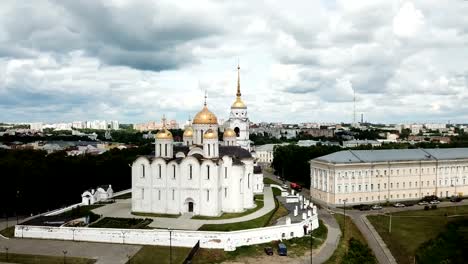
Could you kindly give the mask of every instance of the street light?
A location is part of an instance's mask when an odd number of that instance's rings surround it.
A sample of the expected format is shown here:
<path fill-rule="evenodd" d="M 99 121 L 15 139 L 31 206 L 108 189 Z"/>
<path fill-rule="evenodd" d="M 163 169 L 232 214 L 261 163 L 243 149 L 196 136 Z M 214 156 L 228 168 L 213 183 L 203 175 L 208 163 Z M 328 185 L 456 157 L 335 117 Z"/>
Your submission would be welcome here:
<path fill-rule="evenodd" d="M 170 237 L 170 264 L 172 264 L 172 229 L 170 228 L 168 228 L 169 233 Z"/>
<path fill-rule="evenodd" d="M 8 252 L 9 248 L 8 247 L 4 247 L 6 254 L 6 259 L 7 263 L 9 259 L 8 255 Z"/>
<path fill-rule="evenodd" d="M 64 255 L 63 262 L 65 264 L 66 264 L 66 254 L 69 253 L 65 250 L 63 251 L 62 251 Z"/>
<path fill-rule="evenodd" d="M 344 212 L 344 218 L 343 233 L 343 238 L 346 239 L 346 205 L 347 199 L 345 199 L 343 200 L 344 204 L 343 210 Z"/>

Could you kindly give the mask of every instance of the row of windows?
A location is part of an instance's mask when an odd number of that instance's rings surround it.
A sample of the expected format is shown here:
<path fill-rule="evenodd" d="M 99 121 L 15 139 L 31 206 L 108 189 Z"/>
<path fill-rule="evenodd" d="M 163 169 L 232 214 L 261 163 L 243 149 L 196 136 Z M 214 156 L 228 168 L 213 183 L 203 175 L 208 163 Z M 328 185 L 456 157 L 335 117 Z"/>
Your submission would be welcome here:
<path fill-rule="evenodd" d="M 439 180 L 439 186 L 452 186 L 455 184 L 463 183 L 461 184 L 465 185 L 467 183 L 467 179 L 462 179 L 460 182 L 457 177 L 457 179 L 450 179 L 452 180 L 445 179 L 445 181 Z M 358 191 L 368 191 L 370 186 L 370 190 L 373 191 L 374 189 L 374 184 L 362 184 L 364 185 L 359 184 L 357 185 L 352 184 L 351 187 L 351 192 Z M 411 188 L 414 186 L 415 188 L 418 187 L 418 181 L 415 181 L 413 186 L 413 182 L 402 182 L 401 187 L 403 188 L 407 188 L 405 187 Z M 429 181 L 423 182 L 425 181 L 421 181 L 420 183 L 420 187 L 424 187 L 424 183 L 426 183 L 425 187 L 431 187 L 431 182 Z M 342 192 L 341 184 L 337 185 L 338 191 L 338 193 Z M 348 184 L 344 184 L 344 192 L 348 192 Z M 381 187 L 381 184 L 379 183 L 375 185 L 378 191 Z M 397 190 L 398 189 L 400 188 L 400 184 L 398 181 L 395 185 Z M 383 187 L 384 190 L 387 189 L 387 183 L 383 183 L 382 187 Z M 394 189 L 394 183 L 390 183 L 390 189 Z M 432 183 L 433 188 L 436 184 L 436 182 L 434 179 Z M 355 185 L 357 188 L 355 191 Z"/>
<path fill-rule="evenodd" d="M 349 198 L 339 199 L 338 198 L 338 203 L 343 203 L 345 199 L 348 202 L 362 202 L 367 201 L 365 202 L 372 201 L 377 202 L 381 201 L 381 200 L 381 196 L 383 200 L 387 200 L 387 195 L 383 195 L 383 196 L 378 195 L 376 196 L 369 196 L 371 197 L 366 196 L 364 200 L 364 197 L 360 197 L 357 199 L 354 197 L 350 199 Z M 405 193 L 401 195 L 399 194 L 394 195 L 390 195 L 390 199 L 394 199 L 394 198 L 398 199 L 413 198 L 418 198 L 418 193 Z M 426 192 L 426 194 L 422 193 L 421 193 L 419 197 L 423 197 L 424 195 L 428 196 L 431 192 Z M 448 191 L 445 191 L 445 197 L 448 197 L 452 194 Z M 444 193 L 441 191 L 439 197 L 443 197 Z M 434 191 L 431 194 L 435 195 Z"/>
<path fill-rule="evenodd" d="M 209 201 L 210 199 L 210 190 L 206 190 L 206 201 Z M 145 190 L 143 187 L 141 190 L 141 199 L 145 199 Z M 224 197 L 227 198 L 228 194 L 228 189 L 226 188 L 224 188 Z M 172 189 L 172 200 L 175 200 L 175 189 Z M 158 200 L 161 200 L 161 190 L 158 190 Z"/>
<path fill-rule="evenodd" d="M 357 171 L 353 171 L 337 172 L 337 176 L 342 178 L 351 177 L 358 177 L 365 176 L 363 177 L 372 176 L 377 176 L 381 175 L 385 176 L 390 175 L 400 175 L 400 171 L 404 176 L 407 172 L 410 174 L 418 174 L 419 172 L 424 173 L 430 173 L 432 169 L 432 173 L 436 173 L 436 167 L 432 168 L 422 168 L 420 170 L 416 168 L 414 169 L 401 169 L 379 170 L 371 170 Z M 468 166 L 453 166 L 449 167 L 440 167 L 439 170 L 440 173 L 451 173 L 455 172 L 468 171 Z M 323 176 L 321 175 L 327 176 L 327 171 L 318 169 L 313 170 L 313 175 Z"/>
<path fill-rule="evenodd" d="M 143 164 L 141 164 L 141 171 L 142 169 L 141 177 L 144 178 L 146 173 L 146 166 Z M 189 180 L 192 180 L 193 172 L 192 165 L 189 165 Z M 161 179 L 162 177 L 161 166 L 162 165 L 158 164 L 158 179 Z M 205 179 L 210 180 L 210 166 L 208 165 L 206 165 L 207 178 Z M 176 166 L 174 165 L 172 165 L 173 171 L 172 175 L 173 175 L 172 179 L 176 179 Z M 228 173 L 227 167 L 224 167 L 224 178 L 227 179 Z M 250 180 L 251 174 L 249 173 L 247 178 L 248 182 L 247 183 L 249 189 L 250 187 Z"/>

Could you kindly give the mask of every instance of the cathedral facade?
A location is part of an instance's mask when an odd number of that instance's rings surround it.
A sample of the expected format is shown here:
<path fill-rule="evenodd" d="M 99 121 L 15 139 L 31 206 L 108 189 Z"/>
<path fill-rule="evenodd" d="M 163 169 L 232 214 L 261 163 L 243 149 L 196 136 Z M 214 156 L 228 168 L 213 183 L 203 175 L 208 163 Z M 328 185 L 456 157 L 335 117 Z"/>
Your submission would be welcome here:
<path fill-rule="evenodd" d="M 263 176 L 255 165 L 255 160 L 249 151 L 248 136 L 248 123 L 246 107 L 240 97 L 239 81 L 236 101 L 231 108 L 231 117 L 227 122 L 229 126 L 225 126 L 221 142 L 218 135 L 218 119 L 208 108 L 206 101 L 201 111 L 197 113 L 190 126 L 184 130 L 182 145 L 175 145 L 171 132 L 164 127 L 155 136 L 155 155 L 138 157 L 132 165 L 132 212 L 139 212 L 165 214 L 177 214 L 190 213 L 195 215 L 218 216 L 225 212 L 241 212 L 254 206 L 254 194 L 263 192 Z"/>

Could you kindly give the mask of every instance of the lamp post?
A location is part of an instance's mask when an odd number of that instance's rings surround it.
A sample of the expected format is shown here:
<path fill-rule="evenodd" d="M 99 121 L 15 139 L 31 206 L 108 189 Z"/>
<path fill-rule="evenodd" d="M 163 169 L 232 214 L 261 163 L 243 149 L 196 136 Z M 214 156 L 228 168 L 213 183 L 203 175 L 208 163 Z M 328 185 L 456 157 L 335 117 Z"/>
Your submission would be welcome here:
<path fill-rule="evenodd" d="M 8 252 L 9 248 L 8 247 L 4 247 L 6 255 L 6 259 L 7 263 L 9 259 Z"/>
<path fill-rule="evenodd" d="M 172 264 L 172 229 L 170 228 L 168 228 L 170 239 L 170 253 L 169 251 L 170 255 L 170 264 Z"/>
<path fill-rule="evenodd" d="M 313 241 L 312 230 L 310 230 L 310 247 L 311 251 L 310 262 L 312 264 L 313 262 Z M 312 227 L 312 224 L 311 225 Z"/>
<path fill-rule="evenodd" d="M 64 256 L 63 261 L 64 264 L 66 264 L 66 254 L 69 253 L 65 250 L 63 251 L 62 251 Z"/>
<path fill-rule="evenodd" d="M 343 200 L 344 204 L 343 210 L 344 212 L 344 217 L 343 232 L 343 237 L 346 242 L 346 205 L 347 199 L 345 199 Z M 347 253 L 347 247 L 346 249 L 346 255 Z"/>

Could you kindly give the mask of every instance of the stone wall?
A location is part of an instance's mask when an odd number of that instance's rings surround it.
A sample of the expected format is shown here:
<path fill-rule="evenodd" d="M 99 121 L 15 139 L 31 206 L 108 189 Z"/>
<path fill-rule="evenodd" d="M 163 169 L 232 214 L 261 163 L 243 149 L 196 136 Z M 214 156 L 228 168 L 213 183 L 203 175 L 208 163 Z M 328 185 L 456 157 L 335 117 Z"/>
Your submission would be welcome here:
<path fill-rule="evenodd" d="M 227 232 L 195 231 L 154 229 L 155 230 L 137 229 L 113 229 L 103 228 L 71 227 L 49 227 L 17 225 L 15 229 L 15 237 L 24 238 L 54 239 L 80 241 L 100 242 L 130 244 L 155 245 L 168 246 L 171 240 L 172 246 L 183 247 L 193 247 L 199 240 L 201 248 L 223 249 L 229 251 L 235 250 L 236 247 L 265 243 L 275 240 L 286 239 L 304 236 L 304 226 L 314 229 L 318 228 L 318 219 L 316 213 L 309 218 L 298 223 L 237 231 Z"/>

